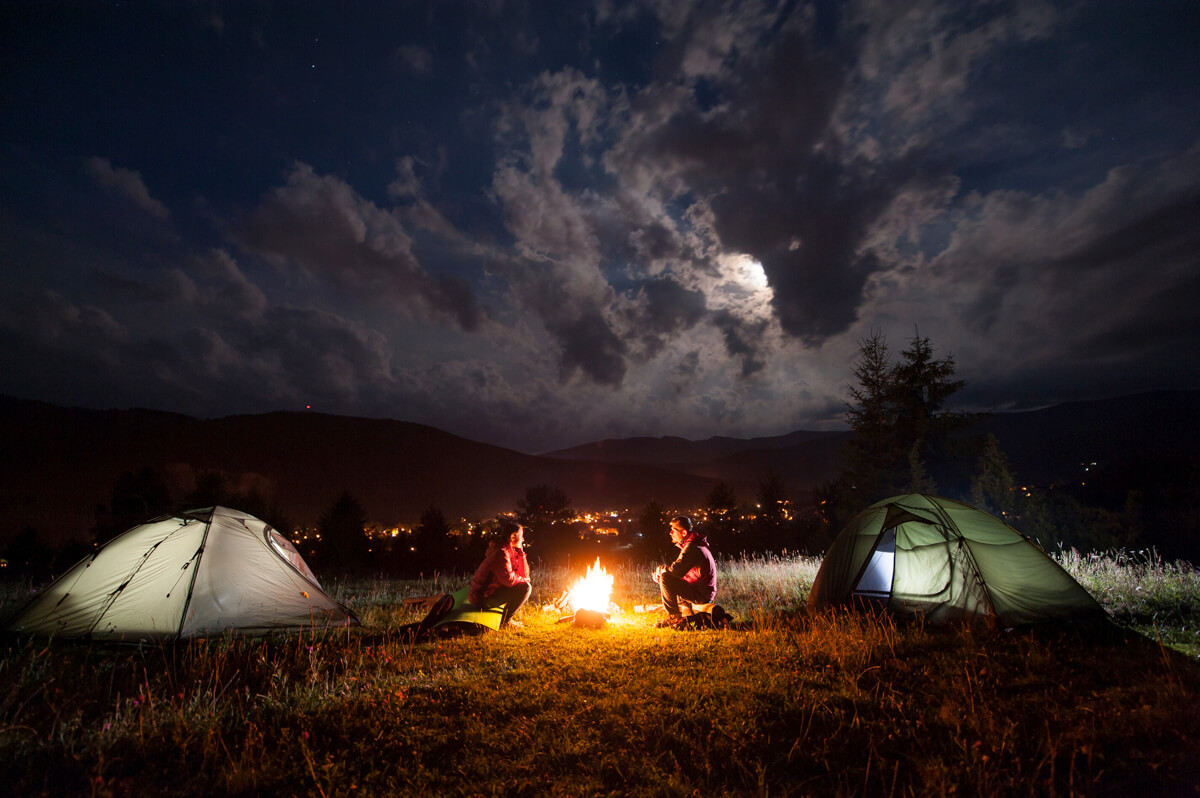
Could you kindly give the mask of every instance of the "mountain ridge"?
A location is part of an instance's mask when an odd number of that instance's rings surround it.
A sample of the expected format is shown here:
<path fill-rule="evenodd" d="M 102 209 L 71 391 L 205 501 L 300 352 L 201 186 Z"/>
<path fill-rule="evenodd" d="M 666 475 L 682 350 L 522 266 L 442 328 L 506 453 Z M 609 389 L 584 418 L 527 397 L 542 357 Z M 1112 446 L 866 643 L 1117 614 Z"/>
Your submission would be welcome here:
<path fill-rule="evenodd" d="M 0 441 L 8 455 L 0 463 L 0 505 L 7 509 L 0 521 L 0 542 L 29 526 L 53 539 L 85 538 L 94 521 L 97 506 L 109 503 L 114 485 L 121 474 L 149 467 L 171 476 L 183 493 L 204 472 L 219 471 L 240 488 L 252 486 L 279 502 L 294 521 L 310 526 L 345 490 L 359 500 L 371 520 L 386 523 L 413 523 L 428 507 L 438 507 L 449 517 L 485 518 L 514 509 L 529 487 L 545 483 L 563 489 L 577 507 L 637 508 L 653 498 L 673 506 L 697 506 L 717 480 L 655 467 L 558 461 L 469 440 L 420 423 L 286 411 L 203 420 L 154 410 L 96 410 L 60 407 L 37 401 L 0 396 Z"/>
<path fill-rule="evenodd" d="M 545 483 L 563 489 L 577 509 L 638 509 L 653 498 L 669 508 L 697 507 L 718 482 L 727 482 L 744 502 L 752 500 L 762 479 L 773 469 L 795 500 L 803 500 L 836 475 L 847 432 L 797 431 L 778 436 L 744 439 L 717 436 L 697 442 L 678 437 L 610 439 L 538 455 L 520 453 L 413 422 L 290 411 L 202 420 L 170 412 L 143 409 L 97 410 L 61 407 L 43 402 L 0 395 L 0 440 L 7 455 L 0 464 L 0 502 L 7 510 L 0 522 L 0 542 L 28 526 L 51 537 L 86 537 L 98 506 L 109 503 L 115 481 L 124 473 L 147 467 L 159 469 L 184 487 L 206 471 L 220 471 L 238 486 L 254 486 L 277 501 L 296 522 L 309 525 L 345 490 L 360 500 L 371 521 L 411 524 L 428 507 L 438 507 L 449 517 L 486 518 L 515 508 L 528 487 Z M 1200 448 L 1200 391 L 1164 391 L 1057 405 L 1039 410 L 982 414 L 974 432 L 995 434 L 1016 478 L 1041 485 L 1078 479 L 1085 467 L 1135 463 L 1138 458 L 1194 459 Z"/>

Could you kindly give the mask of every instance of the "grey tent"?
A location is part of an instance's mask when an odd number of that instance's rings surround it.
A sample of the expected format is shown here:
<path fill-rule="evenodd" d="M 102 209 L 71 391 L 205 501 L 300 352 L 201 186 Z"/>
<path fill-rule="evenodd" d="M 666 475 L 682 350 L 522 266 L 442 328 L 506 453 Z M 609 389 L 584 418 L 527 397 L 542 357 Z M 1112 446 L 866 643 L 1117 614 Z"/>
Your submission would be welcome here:
<path fill-rule="evenodd" d="M 885 607 L 901 616 L 921 616 L 930 623 L 982 619 L 1008 627 L 1055 620 L 1078 620 L 1107 617 L 1099 603 L 1076 581 L 1032 541 L 997 518 L 968 504 L 940 497 L 912 494 L 881 500 L 855 517 L 831 544 L 814 581 L 808 605 L 816 609 L 860 603 Z"/>
<path fill-rule="evenodd" d="M 355 614 L 324 593 L 312 571 L 288 539 L 255 516 L 222 506 L 152 519 L 117 536 L 43 589 L 6 624 L 9 631 L 45 636 L 139 643 L 200 637 L 230 631 L 258 635 L 277 629 L 320 628 L 358 624 Z"/>

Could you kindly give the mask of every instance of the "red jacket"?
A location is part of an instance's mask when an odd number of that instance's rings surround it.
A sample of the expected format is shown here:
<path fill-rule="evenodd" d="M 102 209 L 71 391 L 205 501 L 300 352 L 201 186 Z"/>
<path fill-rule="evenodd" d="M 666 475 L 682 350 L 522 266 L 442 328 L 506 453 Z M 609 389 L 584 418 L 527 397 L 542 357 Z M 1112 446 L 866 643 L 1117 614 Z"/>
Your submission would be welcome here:
<path fill-rule="evenodd" d="M 498 588 L 529 582 L 529 573 L 526 555 L 523 549 L 515 549 L 509 545 L 501 546 L 491 542 L 485 557 L 472 578 L 468 595 L 469 602 L 477 605 Z"/>

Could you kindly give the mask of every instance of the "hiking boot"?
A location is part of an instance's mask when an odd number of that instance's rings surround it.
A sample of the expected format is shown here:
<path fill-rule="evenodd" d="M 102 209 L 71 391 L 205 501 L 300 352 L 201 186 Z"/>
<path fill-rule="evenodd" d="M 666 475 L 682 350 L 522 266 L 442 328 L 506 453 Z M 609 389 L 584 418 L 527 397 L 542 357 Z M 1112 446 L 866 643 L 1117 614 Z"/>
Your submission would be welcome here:
<path fill-rule="evenodd" d="M 719 629 L 729 629 L 732 622 L 733 617 L 718 604 L 712 608 L 711 619 L 713 627 Z"/>
<path fill-rule="evenodd" d="M 686 624 L 686 620 L 681 615 L 669 615 L 656 623 L 656 628 L 668 628 L 677 629 Z"/>
<path fill-rule="evenodd" d="M 524 624 L 522 622 L 515 620 L 511 619 L 502 625 L 505 627 L 516 628 L 523 628 Z"/>

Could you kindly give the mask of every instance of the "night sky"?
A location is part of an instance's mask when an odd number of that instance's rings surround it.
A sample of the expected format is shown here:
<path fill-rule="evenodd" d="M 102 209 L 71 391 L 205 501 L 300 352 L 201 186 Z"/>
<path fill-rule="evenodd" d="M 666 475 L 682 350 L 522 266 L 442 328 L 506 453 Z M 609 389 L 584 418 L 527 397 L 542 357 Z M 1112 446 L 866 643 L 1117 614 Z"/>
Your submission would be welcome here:
<path fill-rule="evenodd" d="M 968 380 L 958 410 L 1019 409 L 1200 383 L 1200 2 L 637 2 L 60 2 L 41 0 L 0 7 L 0 393 L 86 408 L 143 407 L 209 417 L 294 409 L 413 421 L 529 453 L 628 435 L 751 436 L 840 427 L 860 340 L 878 330 L 897 354 L 917 331 Z"/>

